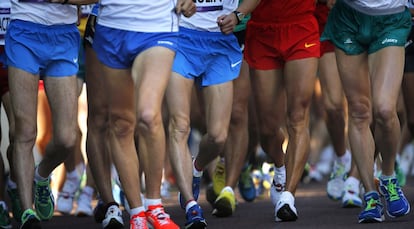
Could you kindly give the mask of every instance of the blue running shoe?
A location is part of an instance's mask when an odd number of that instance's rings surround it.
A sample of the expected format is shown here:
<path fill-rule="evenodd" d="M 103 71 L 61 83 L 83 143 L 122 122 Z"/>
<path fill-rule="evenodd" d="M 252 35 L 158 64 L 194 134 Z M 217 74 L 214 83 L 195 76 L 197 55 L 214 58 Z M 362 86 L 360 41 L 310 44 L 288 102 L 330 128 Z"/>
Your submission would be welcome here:
<path fill-rule="evenodd" d="M 193 175 L 192 188 L 193 196 L 195 201 L 197 201 L 199 196 L 200 190 L 201 177 L 194 177 Z M 182 193 L 178 193 L 178 197 L 180 204 L 181 208 L 184 209 L 185 209 L 185 205 L 186 203 L 184 199 L 181 194 Z"/>
<path fill-rule="evenodd" d="M 186 213 L 186 219 L 185 228 L 188 229 L 202 229 L 207 228 L 207 224 L 205 219 L 203 216 L 203 212 L 201 208 L 197 203 L 196 205 L 192 206 Z"/>
<path fill-rule="evenodd" d="M 359 215 L 359 223 L 373 223 L 380 222 L 384 221 L 385 218 L 383 212 L 383 206 L 380 200 L 379 194 L 375 191 L 367 192 L 364 196 L 365 204 L 366 204 L 365 208 Z"/>
<path fill-rule="evenodd" d="M 54 211 L 54 198 L 52 192 L 50 188 L 50 180 L 49 178 L 43 181 L 39 181 L 35 182 L 35 209 L 37 214 L 41 220 L 48 220 L 52 218 Z"/>
<path fill-rule="evenodd" d="M 252 202 L 256 197 L 256 190 L 253 181 L 251 173 L 251 165 L 245 165 L 241 172 L 239 179 L 238 187 L 241 195 L 244 200 L 248 202 Z"/>
<path fill-rule="evenodd" d="M 404 195 L 399 185 L 397 178 L 393 178 L 385 179 L 380 178 L 380 183 L 379 188 L 381 193 L 384 197 L 386 201 L 387 213 L 391 218 L 400 217 L 406 215 L 410 212 L 410 205 L 408 201 Z"/>

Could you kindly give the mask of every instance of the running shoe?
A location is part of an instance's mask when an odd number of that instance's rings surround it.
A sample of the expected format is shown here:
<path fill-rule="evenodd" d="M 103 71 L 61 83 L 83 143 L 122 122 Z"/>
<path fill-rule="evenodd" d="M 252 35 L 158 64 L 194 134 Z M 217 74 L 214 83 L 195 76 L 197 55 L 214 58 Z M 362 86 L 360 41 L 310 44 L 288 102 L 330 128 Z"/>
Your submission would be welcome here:
<path fill-rule="evenodd" d="M 179 226 L 174 223 L 171 219 L 169 215 L 170 214 L 165 213 L 164 207 L 160 204 L 158 205 L 150 205 L 145 213 L 147 221 L 148 221 L 150 227 L 154 229 L 179 229 Z"/>
<path fill-rule="evenodd" d="M 48 220 L 52 218 L 53 217 L 55 202 L 54 204 L 54 199 L 50 186 L 50 178 L 47 179 L 42 181 L 39 181 L 35 182 L 35 196 L 34 203 L 36 212 L 38 217 L 42 220 Z"/>
<path fill-rule="evenodd" d="M 393 178 L 385 179 L 379 178 L 380 184 L 379 186 L 380 192 L 384 197 L 386 201 L 387 214 L 392 218 L 399 217 L 406 215 L 410 212 L 410 205 L 399 185 L 398 181 L 395 177 Z"/>
<path fill-rule="evenodd" d="M 196 205 L 192 206 L 186 213 L 186 218 L 185 229 L 203 229 L 207 228 L 207 224 L 205 219 L 203 216 L 203 212 L 201 208 L 197 203 Z"/>
<path fill-rule="evenodd" d="M 232 215 L 235 210 L 236 204 L 236 202 L 233 190 L 228 186 L 221 191 L 219 196 L 217 198 L 214 203 L 214 208 L 212 214 L 218 217 L 227 217 Z"/>
<path fill-rule="evenodd" d="M 92 216 L 93 214 L 93 209 L 91 204 L 93 196 L 93 192 L 91 193 L 90 191 L 84 190 L 87 188 L 85 187 L 82 191 L 78 198 L 77 203 L 77 209 L 75 213 L 75 215 L 79 217 Z"/>
<path fill-rule="evenodd" d="M 256 191 L 255 186 L 253 182 L 251 171 L 251 169 L 252 165 L 245 165 L 241 172 L 239 179 L 238 186 L 241 195 L 244 200 L 248 202 L 253 202 L 256 197 Z"/>
<path fill-rule="evenodd" d="M 103 223 L 101 222 L 105 219 L 106 209 L 105 211 L 105 206 L 104 202 L 100 199 L 99 198 L 98 202 L 93 211 L 94 218 L 96 223 Z M 112 203 L 115 204 L 117 203 Z"/>
<path fill-rule="evenodd" d="M 383 212 L 383 206 L 380 200 L 379 194 L 375 191 L 370 191 L 372 192 L 365 193 L 364 197 L 365 203 L 366 204 L 364 209 L 359 215 L 359 223 L 373 223 L 380 222 L 384 221 L 385 218 Z"/>
<path fill-rule="evenodd" d="M 201 177 L 197 177 L 193 176 L 192 185 L 192 189 L 194 200 L 197 201 L 199 196 L 200 190 Z M 185 206 L 186 202 L 182 196 L 181 193 L 178 193 L 178 197 L 180 204 L 181 208 L 184 209 L 185 209 Z"/>
<path fill-rule="evenodd" d="M 107 209 L 105 215 L 105 217 L 102 222 L 102 225 L 104 229 L 119 229 L 124 228 L 124 224 L 122 216 L 122 212 L 120 209 L 118 204 L 114 203 L 111 203 L 107 205 Z"/>
<path fill-rule="evenodd" d="M 333 200 L 339 200 L 343 197 L 344 184 L 347 177 L 347 165 L 343 164 L 336 160 L 335 159 L 333 169 L 330 176 L 329 180 L 327 183 L 327 196 Z"/>
<path fill-rule="evenodd" d="M 273 178 L 272 185 L 270 191 L 270 197 L 274 206 L 276 206 L 279 200 L 281 195 L 285 190 L 286 176 L 286 172 L 277 172 L 275 169 L 275 175 Z"/>
<path fill-rule="evenodd" d="M 359 181 L 355 178 L 353 177 L 348 177 L 345 182 L 344 186 L 345 186 L 344 190 L 344 194 L 342 198 L 342 207 L 345 208 L 358 208 L 362 207 L 362 200 L 359 195 L 360 193 Z"/>
<path fill-rule="evenodd" d="M 79 188 L 80 182 L 80 178 L 76 176 L 71 177 L 67 176 L 63 187 L 61 191 L 59 192 L 56 205 L 56 210 L 64 214 L 70 214 L 73 208 L 73 204 L 74 198 L 76 193 Z"/>
<path fill-rule="evenodd" d="M 11 222 L 8 209 L 7 209 L 6 205 L 2 200 L 2 204 L 0 204 L 0 228 L 3 229 L 7 229 L 12 228 Z"/>
<path fill-rule="evenodd" d="M 214 192 L 218 195 L 219 195 L 222 190 L 225 186 L 225 165 L 224 160 L 220 159 L 219 159 L 216 165 L 215 169 L 213 173 L 212 179 Z"/>
<path fill-rule="evenodd" d="M 215 193 L 213 188 L 213 184 L 211 183 L 207 185 L 206 190 L 206 197 L 207 201 L 211 204 L 212 207 L 214 207 L 214 203 L 218 196 L 219 195 Z"/>
<path fill-rule="evenodd" d="M 297 211 L 294 205 L 295 199 L 293 195 L 289 192 L 288 191 L 284 191 L 280 196 L 280 198 L 276 205 L 275 210 L 275 220 L 276 222 L 285 221 L 296 221 L 298 217 Z"/>
<path fill-rule="evenodd" d="M 12 209 L 13 217 L 17 222 L 21 222 L 21 218 L 23 213 L 23 211 L 21 207 L 20 200 L 17 188 L 12 189 L 8 188 L 7 191 L 8 194 L 11 201 L 11 205 Z"/>
<path fill-rule="evenodd" d="M 395 170 L 396 177 L 400 186 L 401 187 L 405 186 L 406 182 L 406 176 L 402 170 L 399 163 L 396 161 L 394 166 Z"/>
<path fill-rule="evenodd" d="M 148 229 L 147 220 L 146 216 L 144 211 L 143 211 L 138 214 L 132 216 L 130 220 L 130 229 Z"/>
<path fill-rule="evenodd" d="M 22 214 L 21 220 L 22 224 L 21 223 L 20 229 L 41 229 L 40 220 L 41 219 L 37 216 L 36 212 L 31 209 L 26 209 Z"/>

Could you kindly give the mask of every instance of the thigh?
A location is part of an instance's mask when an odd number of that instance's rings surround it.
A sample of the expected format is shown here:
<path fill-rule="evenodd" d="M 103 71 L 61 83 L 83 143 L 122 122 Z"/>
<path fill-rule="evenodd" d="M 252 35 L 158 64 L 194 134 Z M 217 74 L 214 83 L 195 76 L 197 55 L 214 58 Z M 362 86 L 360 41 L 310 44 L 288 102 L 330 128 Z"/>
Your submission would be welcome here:
<path fill-rule="evenodd" d="M 332 109 L 342 107 L 343 103 L 343 90 L 338 71 L 335 54 L 334 52 L 328 52 L 323 55 L 319 60 L 319 65 L 318 74 L 320 81 L 322 92 L 323 99 L 326 109 Z"/>
<path fill-rule="evenodd" d="M 18 138 L 22 137 L 21 132 L 28 132 L 32 135 L 34 135 L 36 130 L 37 116 L 37 103 L 38 85 L 39 77 L 38 75 L 34 75 L 28 72 L 9 66 L 9 82 L 10 96 L 12 104 L 12 109 L 15 115 L 16 121 L 15 125 L 16 131 L 20 135 L 16 137 L 16 141 L 23 140 Z"/>
<path fill-rule="evenodd" d="M 382 49 L 374 53 L 369 55 L 369 66 L 371 79 L 372 95 L 374 110 L 380 109 L 393 110 L 395 111 L 396 109 L 398 98 L 400 92 L 404 66 L 404 47 L 391 46 Z"/>
<path fill-rule="evenodd" d="M 75 133 L 77 124 L 78 104 L 78 86 L 77 79 L 75 75 L 69 77 L 45 77 L 44 80 L 45 91 L 48 99 L 51 111 L 52 119 L 53 132 L 56 137 L 56 134 Z"/>
<path fill-rule="evenodd" d="M 203 94 L 205 102 L 206 122 L 207 132 L 213 134 L 211 135 L 216 135 L 216 133 L 222 133 L 223 130 L 227 131 L 229 126 L 231 112 L 233 99 L 233 80 L 225 83 L 214 85 L 207 87 L 203 88 Z"/>
<path fill-rule="evenodd" d="M 134 62 L 132 70 L 132 76 L 136 85 L 137 101 L 137 108 L 138 114 L 149 108 L 158 113 L 160 112 L 166 88 L 171 75 L 171 68 L 173 61 L 175 52 L 170 49 L 163 47 L 153 47 L 138 55 Z"/>
<path fill-rule="evenodd" d="M 317 70 L 317 66 L 318 58 L 306 58 L 304 59 L 300 59 L 287 62 L 284 69 L 284 73 L 285 85 L 287 97 L 287 109 L 289 116 L 292 114 L 301 115 L 299 116 L 307 115 L 302 112 L 308 110 L 310 106 L 315 84 Z"/>

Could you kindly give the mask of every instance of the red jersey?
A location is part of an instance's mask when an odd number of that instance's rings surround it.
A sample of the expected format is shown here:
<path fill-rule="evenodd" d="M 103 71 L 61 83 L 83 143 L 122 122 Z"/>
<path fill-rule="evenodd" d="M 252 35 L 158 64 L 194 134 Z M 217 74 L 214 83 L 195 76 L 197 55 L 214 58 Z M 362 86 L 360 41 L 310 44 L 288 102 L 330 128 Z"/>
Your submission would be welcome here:
<path fill-rule="evenodd" d="M 293 22 L 297 20 L 301 20 L 306 17 L 310 14 L 314 14 L 315 8 L 315 0 L 261 0 L 261 1 L 251 15 L 251 20 L 258 22 L 263 22 L 267 23 L 272 22 L 276 23 L 283 22 Z"/>

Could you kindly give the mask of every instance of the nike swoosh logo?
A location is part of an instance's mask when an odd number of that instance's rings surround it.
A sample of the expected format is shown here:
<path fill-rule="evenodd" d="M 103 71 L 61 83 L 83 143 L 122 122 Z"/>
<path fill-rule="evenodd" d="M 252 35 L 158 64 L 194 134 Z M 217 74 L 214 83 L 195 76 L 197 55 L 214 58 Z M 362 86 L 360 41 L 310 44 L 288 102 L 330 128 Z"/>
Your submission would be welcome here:
<path fill-rule="evenodd" d="M 231 64 L 232 69 L 233 68 L 240 64 L 242 61 L 242 60 L 239 61 Z"/>
<path fill-rule="evenodd" d="M 309 48 L 316 45 L 316 43 L 305 43 L 305 48 Z"/>

